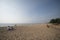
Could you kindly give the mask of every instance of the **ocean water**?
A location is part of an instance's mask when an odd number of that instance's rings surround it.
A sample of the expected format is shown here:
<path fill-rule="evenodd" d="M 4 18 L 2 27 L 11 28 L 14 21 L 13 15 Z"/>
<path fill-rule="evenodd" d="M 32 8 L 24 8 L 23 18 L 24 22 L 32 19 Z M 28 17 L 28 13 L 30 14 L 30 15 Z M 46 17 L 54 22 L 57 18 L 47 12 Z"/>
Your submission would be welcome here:
<path fill-rule="evenodd" d="M 24 23 L 6 23 L 6 24 L 4 23 L 0 23 L 0 27 L 12 26 L 18 25 L 19 26 L 24 25 L 28 25 L 30 24 Z"/>
<path fill-rule="evenodd" d="M 14 24 L 0 24 L 0 27 L 12 26 L 16 25 Z"/>

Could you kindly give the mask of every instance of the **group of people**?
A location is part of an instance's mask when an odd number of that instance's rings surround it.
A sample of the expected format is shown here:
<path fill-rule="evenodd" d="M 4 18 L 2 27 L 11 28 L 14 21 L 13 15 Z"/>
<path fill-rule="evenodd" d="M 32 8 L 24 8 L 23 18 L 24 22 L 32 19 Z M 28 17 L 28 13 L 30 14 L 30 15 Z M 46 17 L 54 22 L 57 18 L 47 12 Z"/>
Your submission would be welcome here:
<path fill-rule="evenodd" d="M 17 26 L 15 25 L 13 26 L 7 26 L 7 30 L 14 30 L 16 28 L 13 28 Z"/>
<path fill-rule="evenodd" d="M 8 26 L 7 29 L 9 30 L 13 30 L 14 29 L 13 26 Z"/>

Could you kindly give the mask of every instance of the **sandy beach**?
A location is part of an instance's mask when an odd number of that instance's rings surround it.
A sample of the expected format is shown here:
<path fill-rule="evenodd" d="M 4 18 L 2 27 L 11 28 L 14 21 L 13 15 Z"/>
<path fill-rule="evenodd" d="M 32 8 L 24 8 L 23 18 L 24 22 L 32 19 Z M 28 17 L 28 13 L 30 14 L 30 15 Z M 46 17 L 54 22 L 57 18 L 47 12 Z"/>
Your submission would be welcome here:
<path fill-rule="evenodd" d="M 0 40 L 60 40 L 60 25 L 52 25 L 52 24 L 48 24 L 49 25 L 49 28 L 47 27 L 47 24 L 32 24 L 32 25 L 21 25 L 21 26 L 19 25 L 19 26 L 14 27 L 16 29 L 11 31 L 7 31 L 7 30 L 5 30 L 5 33 L 3 32 L 3 33 L 0 32 L 0 35 L 2 34 L 5 34 L 3 35 L 4 37 L 0 36 Z M 5 36 L 4 35 L 5 35 Z"/>

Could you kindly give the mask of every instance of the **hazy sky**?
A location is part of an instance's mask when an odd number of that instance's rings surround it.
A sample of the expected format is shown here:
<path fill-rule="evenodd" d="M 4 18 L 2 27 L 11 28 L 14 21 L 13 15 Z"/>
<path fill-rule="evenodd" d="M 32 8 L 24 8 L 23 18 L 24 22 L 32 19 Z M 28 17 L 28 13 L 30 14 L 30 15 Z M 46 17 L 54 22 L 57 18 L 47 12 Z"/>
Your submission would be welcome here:
<path fill-rule="evenodd" d="M 60 9 L 59 11 L 60 7 L 60 2 L 59 4 L 60 1 L 58 0 L 0 0 L 0 23 L 45 23 L 49 21 L 50 19 L 54 18 L 58 18 L 59 17 L 60 19 Z"/>

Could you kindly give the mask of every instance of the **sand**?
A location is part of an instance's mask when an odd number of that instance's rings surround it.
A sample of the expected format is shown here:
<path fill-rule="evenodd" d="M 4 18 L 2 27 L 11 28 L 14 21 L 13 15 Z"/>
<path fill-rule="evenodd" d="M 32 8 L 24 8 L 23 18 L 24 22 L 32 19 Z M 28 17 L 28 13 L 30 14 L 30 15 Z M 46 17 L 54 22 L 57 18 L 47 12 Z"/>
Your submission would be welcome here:
<path fill-rule="evenodd" d="M 23 25 L 19 26 L 21 25 L 15 27 L 15 30 L 9 31 L 8 30 L 6 35 L 7 36 L 6 40 L 60 40 L 60 25 L 55 25 L 49 24 L 48 23 L 49 27 L 48 29 L 47 24 L 33 24 L 29 25 Z M 3 40 L 2 38 L 1 40 Z M 0 37 L 1 37 L 1 36 L 0 35 Z"/>

